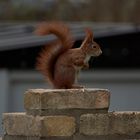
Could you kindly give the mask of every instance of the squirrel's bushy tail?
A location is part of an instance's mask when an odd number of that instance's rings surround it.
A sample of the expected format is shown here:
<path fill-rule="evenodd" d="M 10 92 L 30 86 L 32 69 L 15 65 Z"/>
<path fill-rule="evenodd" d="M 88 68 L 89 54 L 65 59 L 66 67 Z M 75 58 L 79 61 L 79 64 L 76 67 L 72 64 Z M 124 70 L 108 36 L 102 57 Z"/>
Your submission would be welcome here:
<path fill-rule="evenodd" d="M 54 34 L 58 39 L 46 45 L 46 47 L 42 50 L 37 59 L 36 68 L 47 78 L 48 82 L 54 85 L 54 67 L 58 57 L 59 57 L 60 54 L 66 51 L 71 48 L 72 48 L 74 42 L 69 29 L 66 25 L 60 22 L 52 22 L 48 23 L 44 22 L 45 23 L 41 23 L 37 28 L 35 32 L 38 35 L 43 35 Z"/>

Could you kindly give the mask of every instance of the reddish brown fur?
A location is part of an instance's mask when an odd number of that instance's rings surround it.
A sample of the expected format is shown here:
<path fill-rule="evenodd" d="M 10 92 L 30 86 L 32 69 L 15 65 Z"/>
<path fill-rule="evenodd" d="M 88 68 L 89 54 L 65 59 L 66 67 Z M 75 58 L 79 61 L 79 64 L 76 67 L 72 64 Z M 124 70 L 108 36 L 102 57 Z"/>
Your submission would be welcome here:
<path fill-rule="evenodd" d="M 40 35 L 55 34 L 58 38 L 59 39 L 51 43 L 46 45 L 46 46 L 39 55 L 39 58 L 38 56 L 36 66 L 38 70 L 42 72 L 42 73 L 47 79 L 49 83 L 53 84 L 54 82 L 54 67 L 56 59 L 58 58 L 60 54 L 71 48 L 72 48 L 73 42 L 74 42 L 70 33 L 70 31 L 68 27 L 60 22 L 54 22 L 48 23 L 44 22 L 40 24 L 39 24 L 35 32 L 35 34 Z"/>
<path fill-rule="evenodd" d="M 73 41 L 69 30 L 67 26 L 61 23 L 52 23 L 46 24 L 48 23 L 44 23 L 40 25 L 36 31 L 37 34 L 42 35 L 50 34 L 50 33 L 54 34 L 60 39 L 50 44 L 40 53 L 40 57 L 38 57 L 37 62 L 37 69 L 41 71 L 47 78 L 48 81 L 56 88 L 80 88 L 82 87 L 78 85 L 74 85 L 76 79 L 79 72 L 81 68 L 86 67 L 88 67 L 88 60 L 89 60 L 91 56 L 99 56 L 101 53 L 100 47 L 97 43 L 93 41 L 93 34 L 92 30 L 88 29 L 86 29 L 86 36 L 80 48 L 78 48 L 72 49 Z"/>

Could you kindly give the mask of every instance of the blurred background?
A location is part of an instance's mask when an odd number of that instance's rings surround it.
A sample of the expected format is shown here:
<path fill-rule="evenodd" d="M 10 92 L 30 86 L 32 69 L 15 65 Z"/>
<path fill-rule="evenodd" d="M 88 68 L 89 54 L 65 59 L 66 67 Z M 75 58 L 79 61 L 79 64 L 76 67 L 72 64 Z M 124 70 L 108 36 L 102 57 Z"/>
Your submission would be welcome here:
<path fill-rule="evenodd" d="M 99 43 L 103 52 L 102 56 L 90 60 L 90 70 L 82 71 L 79 77 L 79 83 L 91 88 L 102 88 L 109 89 L 111 93 L 110 111 L 123 111 L 121 110 L 130 111 L 140 111 L 140 0 L 63 0 L 0 0 L 0 123 L 1 121 L 3 112 L 20 112 L 24 111 L 23 102 L 23 97 L 26 90 L 34 88 L 49 88 L 43 77 L 39 72 L 35 70 L 35 66 L 36 58 L 43 45 L 55 39 L 54 36 L 41 37 L 34 35 L 33 31 L 38 23 L 42 21 L 60 20 L 69 25 L 75 38 L 75 46 L 79 47 L 85 35 L 84 30 L 85 27 L 89 27 L 93 29 L 95 41 Z M 0 134 L 3 132 L 0 126 Z"/>

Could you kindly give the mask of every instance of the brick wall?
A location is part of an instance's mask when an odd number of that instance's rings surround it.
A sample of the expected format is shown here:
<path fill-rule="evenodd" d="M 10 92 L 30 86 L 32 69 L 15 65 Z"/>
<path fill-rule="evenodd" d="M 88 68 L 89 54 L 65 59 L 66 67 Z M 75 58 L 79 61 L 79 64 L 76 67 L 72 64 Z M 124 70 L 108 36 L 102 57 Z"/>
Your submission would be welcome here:
<path fill-rule="evenodd" d="M 140 112 L 108 112 L 110 101 L 110 92 L 105 89 L 79 89 L 59 90 L 36 89 L 32 90 L 28 90 L 25 94 L 24 102 L 24 106 L 26 111 L 25 113 L 3 113 L 3 126 L 5 131 L 4 140 L 90 140 L 94 140 L 128 139 L 136 139 L 140 138 Z"/>

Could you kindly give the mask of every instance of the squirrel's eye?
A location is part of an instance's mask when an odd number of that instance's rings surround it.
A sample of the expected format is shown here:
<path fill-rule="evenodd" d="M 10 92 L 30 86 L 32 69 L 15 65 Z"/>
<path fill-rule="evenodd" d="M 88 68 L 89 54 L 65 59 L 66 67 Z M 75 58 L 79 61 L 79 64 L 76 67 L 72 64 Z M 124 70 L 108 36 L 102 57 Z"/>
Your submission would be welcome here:
<path fill-rule="evenodd" d="M 93 44 L 92 48 L 96 48 L 95 44 L 94 46 Z"/>

